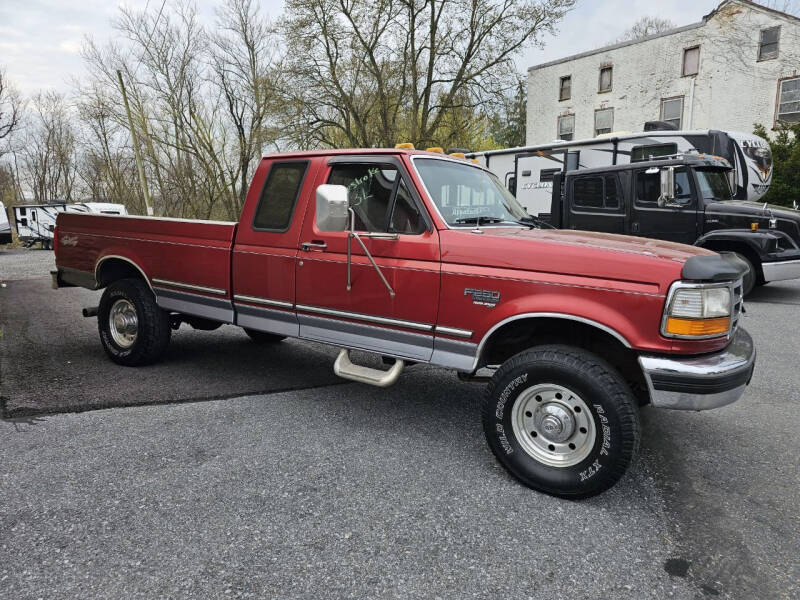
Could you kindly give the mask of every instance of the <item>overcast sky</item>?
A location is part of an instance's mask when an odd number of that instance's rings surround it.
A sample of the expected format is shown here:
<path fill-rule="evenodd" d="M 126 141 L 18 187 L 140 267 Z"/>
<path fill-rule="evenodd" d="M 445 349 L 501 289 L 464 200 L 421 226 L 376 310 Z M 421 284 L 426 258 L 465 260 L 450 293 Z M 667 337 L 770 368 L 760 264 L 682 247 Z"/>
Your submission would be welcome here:
<path fill-rule="evenodd" d="M 0 67 L 5 67 L 10 78 L 23 93 L 28 94 L 41 89 L 68 90 L 71 77 L 82 77 L 85 73 L 80 55 L 81 45 L 85 35 L 104 43 L 115 35 L 111 24 L 120 3 L 110 0 L 0 0 Z M 545 39 L 546 47 L 542 50 L 531 48 L 518 60 L 520 71 L 525 71 L 527 67 L 598 47 L 614 39 L 640 17 L 650 15 L 668 18 L 680 26 L 696 22 L 716 6 L 720 0 L 578 0 L 578 7 L 565 18 L 556 37 Z M 283 0 L 261 0 L 262 11 L 276 18 L 282 10 Z M 197 0 L 200 11 L 206 22 L 213 22 L 213 1 Z M 124 4 L 140 9 L 148 5 L 148 0 L 127 0 Z M 161 0 L 149 0 L 149 8 L 156 11 L 161 5 Z"/>

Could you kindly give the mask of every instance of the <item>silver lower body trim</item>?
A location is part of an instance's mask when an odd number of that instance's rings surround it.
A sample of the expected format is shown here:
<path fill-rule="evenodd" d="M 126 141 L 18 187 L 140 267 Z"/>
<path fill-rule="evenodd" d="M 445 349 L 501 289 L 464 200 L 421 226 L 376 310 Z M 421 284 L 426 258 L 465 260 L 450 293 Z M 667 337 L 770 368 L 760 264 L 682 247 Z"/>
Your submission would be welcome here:
<path fill-rule="evenodd" d="M 800 278 L 800 260 L 790 260 L 792 261 L 774 262 L 764 262 L 761 264 L 765 281 L 776 281 Z"/>
<path fill-rule="evenodd" d="M 453 340 L 437 337 L 434 341 L 434 350 L 429 363 L 439 366 L 465 372 L 470 372 L 474 369 L 474 365 L 478 349 L 478 345 L 473 343 Z"/>
<path fill-rule="evenodd" d="M 250 329 L 294 337 L 299 337 L 299 326 L 296 314 L 292 312 L 261 307 L 248 306 L 240 304 L 236 304 L 236 325 Z"/>
<path fill-rule="evenodd" d="M 235 294 L 233 300 L 263 305 L 286 308 L 290 309 L 294 307 L 294 304 L 290 302 L 270 299 L 259 297 Z"/>
<path fill-rule="evenodd" d="M 229 300 L 214 298 L 178 291 L 155 287 L 156 302 L 162 309 L 200 317 L 227 323 L 234 323 L 233 305 Z"/>
<path fill-rule="evenodd" d="M 298 314 L 299 330 L 299 337 L 341 347 L 364 350 L 388 356 L 425 362 L 429 362 L 433 351 L 433 336 L 344 321 L 337 319 Z"/>

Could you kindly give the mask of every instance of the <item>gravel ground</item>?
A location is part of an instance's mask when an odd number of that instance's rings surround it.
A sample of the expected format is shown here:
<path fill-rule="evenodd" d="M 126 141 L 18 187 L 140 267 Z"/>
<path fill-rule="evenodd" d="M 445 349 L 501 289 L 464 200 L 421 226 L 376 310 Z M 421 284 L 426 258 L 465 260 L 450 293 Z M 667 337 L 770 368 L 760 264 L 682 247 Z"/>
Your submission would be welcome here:
<path fill-rule="evenodd" d="M 752 384 L 741 402 L 715 411 L 688 413 L 642 409 L 642 456 L 627 476 L 609 492 L 587 501 L 567 502 L 533 492 L 512 481 L 486 448 L 480 424 L 481 385 L 460 383 L 451 373 L 418 365 L 407 371 L 395 387 L 384 390 L 339 381 L 331 376 L 332 349 L 297 341 L 257 350 L 232 326 L 213 332 L 179 331 L 164 367 L 135 370 L 117 368 L 102 356 L 92 319 L 81 319 L 76 311 L 97 296 L 85 290 L 47 290 L 48 279 L 9 280 L 6 265 L 23 258 L 0 252 L 0 325 L 0 391 L 8 409 L 0 427 L 0 598 L 227 597 L 566 598 L 794 599 L 800 597 L 800 543 L 796 523 L 800 484 L 800 405 L 797 326 L 800 282 L 765 285 L 748 300 L 744 324 L 756 340 L 760 354 Z M 49 412 L 154 402 L 181 402 L 218 397 L 221 390 L 232 399 L 44 415 Z"/>
<path fill-rule="evenodd" d="M 36 278 L 44 276 L 49 276 L 49 272 L 55 268 L 53 251 L 20 249 L 0 249 L 0 284 L 9 280 L 14 280 Z"/>

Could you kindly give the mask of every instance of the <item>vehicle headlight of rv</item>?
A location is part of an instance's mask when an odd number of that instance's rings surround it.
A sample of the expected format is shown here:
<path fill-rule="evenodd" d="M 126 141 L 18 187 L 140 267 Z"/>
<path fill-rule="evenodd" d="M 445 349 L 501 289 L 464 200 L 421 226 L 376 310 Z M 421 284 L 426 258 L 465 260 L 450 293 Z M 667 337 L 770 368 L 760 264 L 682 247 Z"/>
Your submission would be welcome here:
<path fill-rule="evenodd" d="M 695 339 L 702 339 L 726 335 L 730 332 L 732 301 L 730 286 L 726 284 L 699 284 L 676 282 L 670 288 L 662 322 L 662 334 L 667 337 Z"/>

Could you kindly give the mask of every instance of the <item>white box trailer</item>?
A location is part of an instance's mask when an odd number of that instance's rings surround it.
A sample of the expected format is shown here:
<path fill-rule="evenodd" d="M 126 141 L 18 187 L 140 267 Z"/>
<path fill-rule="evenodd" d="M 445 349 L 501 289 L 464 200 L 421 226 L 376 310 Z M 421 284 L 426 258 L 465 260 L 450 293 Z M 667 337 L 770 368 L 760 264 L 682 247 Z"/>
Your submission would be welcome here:
<path fill-rule="evenodd" d="M 772 179 L 772 156 L 768 141 L 753 134 L 712 130 L 685 131 L 669 130 L 655 130 L 638 133 L 609 134 L 591 139 L 572 141 L 556 141 L 549 144 L 471 153 L 466 156 L 476 159 L 499 177 L 531 215 L 549 214 L 550 210 L 554 174 L 561 171 L 587 169 L 648 160 L 655 157 L 695 152 L 720 156 L 726 159 L 732 165 L 731 184 L 736 198 L 757 201 L 767 192 Z"/>
<path fill-rule="evenodd" d="M 53 249 L 53 233 L 56 223 L 57 215 L 61 212 L 73 212 L 118 215 L 128 215 L 126 208 L 123 204 L 90 202 L 82 203 L 34 205 L 20 205 L 13 207 L 16 230 L 19 238 L 28 247 L 40 241 L 44 249 Z"/>
<path fill-rule="evenodd" d="M 6 209 L 2 201 L 0 201 L 0 244 L 6 244 L 11 243 L 12 239 L 11 229 Z"/>

